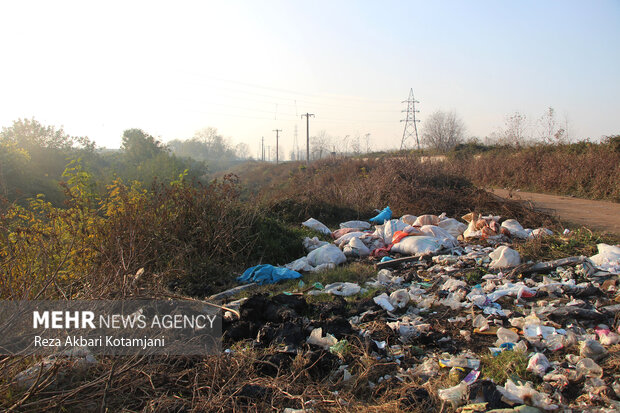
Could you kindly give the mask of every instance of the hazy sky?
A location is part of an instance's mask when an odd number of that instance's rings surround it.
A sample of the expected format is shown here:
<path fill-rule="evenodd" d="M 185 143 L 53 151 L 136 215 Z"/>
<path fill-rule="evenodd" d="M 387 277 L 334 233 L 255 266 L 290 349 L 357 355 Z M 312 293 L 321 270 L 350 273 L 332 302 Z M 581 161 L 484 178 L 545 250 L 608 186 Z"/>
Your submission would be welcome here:
<path fill-rule="evenodd" d="M 323 130 L 334 137 L 370 133 L 372 149 L 400 146 L 404 101 L 412 87 L 419 102 L 421 129 L 427 116 L 437 110 L 455 110 L 464 121 L 469 135 L 484 137 L 502 126 L 506 115 L 518 111 L 535 121 L 549 105 L 555 109 L 562 124 L 567 118 L 572 136 L 595 139 L 620 132 L 620 1 L 276 1 L 75 2 L 55 1 L 7 1 L 0 3 L 0 126 L 9 126 L 15 118 L 33 117 L 45 124 L 63 126 L 70 135 L 88 135 L 101 146 L 118 147 L 123 129 L 138 127 L 164 140 L 187 138 L 200 128 L 215 127 L 234 143 L 246 142 L 255 156 L 262 135 L 271 146 L 275 143 L 274 128 L 283 129 L 281 141 L 287 154 L 292 146 L 295 124 L 300 146 L 305 142 L 306 124 L 299 116 L 307 111 L 316 115 L 310 122 L 310 134 Z"/>

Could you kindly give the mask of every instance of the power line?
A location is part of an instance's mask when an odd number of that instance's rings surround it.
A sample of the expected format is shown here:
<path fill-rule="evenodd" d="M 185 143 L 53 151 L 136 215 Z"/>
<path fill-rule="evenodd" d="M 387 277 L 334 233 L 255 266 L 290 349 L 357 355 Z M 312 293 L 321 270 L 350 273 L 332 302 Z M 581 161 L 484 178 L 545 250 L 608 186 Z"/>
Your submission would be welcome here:
<path fill-rule="evenodd" d="M 407 103 L 407 109 L 401 112 L 407 112 L 405 119 L 403 119 L 399 122 L 405 122 L 401 143 L 400 150 L 401 150 L 405 147 L 405 143 L 409 137 L 413 137 L 415 135 L 416 142 L 418 151 L 420 148 L 417 127 L 418 120 L 416 119 L 416 115 L 414 115 L 420 111 L 415 109 L 415 103 L 420 103 L 414 99 L 413 89 L 411 87 L 409 96 L 407 100 L 400 103 Z"/>

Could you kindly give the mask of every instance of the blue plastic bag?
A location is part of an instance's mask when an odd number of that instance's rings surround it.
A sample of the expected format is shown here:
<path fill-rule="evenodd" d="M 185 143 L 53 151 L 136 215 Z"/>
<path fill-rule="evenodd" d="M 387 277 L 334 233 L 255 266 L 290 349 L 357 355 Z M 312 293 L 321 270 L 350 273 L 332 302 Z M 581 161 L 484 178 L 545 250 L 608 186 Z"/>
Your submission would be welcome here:
<path fill-rule="evenodd" d="M 389 206 L 388 206 L 382 210 L 379 214 L 369 220 L 371 222 L 379 224 L 384 224 L 385 222 L 390 220 L 392 216 L 392 212 Z"/>
<path fill-rule="evenodd" d="M 273 284 L 286 279 L 294 279 L 302 277 L 301 273 L 282 267 L 278 267 L 268 264 L 263 264 L 249 268 L 240 276 L 236 280 L 242 283 L 249 283 L 254 282 L 260 285 L 269 284 Z"/>

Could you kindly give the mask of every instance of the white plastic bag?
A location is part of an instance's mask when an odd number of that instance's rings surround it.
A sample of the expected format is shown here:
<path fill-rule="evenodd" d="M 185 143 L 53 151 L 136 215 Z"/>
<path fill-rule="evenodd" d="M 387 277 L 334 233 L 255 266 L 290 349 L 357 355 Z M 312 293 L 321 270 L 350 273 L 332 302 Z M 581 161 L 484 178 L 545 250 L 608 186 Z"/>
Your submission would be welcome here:
<path fill-rule="evenodd" d="M 616 274 L 620 274 L 620 246 L 614 246 L 603 243 L 597 244 L 598 252 L 599 253 L 589 258 L 594 264 L 594 265 L 603 270 Z"/>
<path fill-rule="evenodd" d="M 346 256 L 363 257 L 370 255 L 370 250 L 358 237 L 353 237 L 349 242 L 344 248 L 343 251 Z"/>
<path fill-rule="evenodd" d="M 323 338 L 322 333 L 322 328 L 319 327 L 314 329 L 311 333 L 307 340 L 306 340 L 308 344 L 311 344 L 319 346 L 327 350 L 332 346 L 336 344 L 338 341 L 334 336 L 328 333 Z"/>
<path fill-rule="evenodd" d="M 313 218 L 311 218 L 301 224 L 303 225 L 310 228 L 327 235 L 331 235 L 331 230 L 326 226 L 319 221 Z"/>
<path fill-rule="evenodd" d="M 310 252 L 324 245 L 329 244 L 329 242 L 324 241 L 320 241 L 317 237 L 309 238 L 310 237 L 305 237 L 302 243 L 304 247 L 307 252 Z"/>
<path fill-rule="evenodd" d="M 307 257 L 302 257 L 292 262 L 285 265 L 285 268 L 295 271 L 299 272 L 302 271 L 308 272 L 313 270 L 313 268 L 308 262 L 308 261 Z"/>
<path fill-rule="evenodd" d="M 321 247 L 309 253 L 307 257 L 308 262 L 311 266 L 316 267 L 322 264 L 326 264 L 330 263 L 336 265 L 346 262 L 346 257 L 342 251 L 336 246 L 332 244 L 328 244 Z"/>
<path fill-rule="evenodd" d="M 529 234 L 516 219 L 508 219 L 501 224 L 501 227 L 507 229 L 510 233 L 512 237 L 522 239 L 528 239 Z"/>
<path fill-rule="evenodd" d="M 463 234 L 466 229 L 467 229 L 467 225 L 464 224 L 453 218 L 446 218 L 438 223 L 437 226 L 443 229 L 456 238 Z"/>
<path fill-rule="evenodd" d="M 349 221 L 342 223 L 340 223 L 340 228 L 352 228 L 366 230 L 370 228 L 371 226 L 370 222 L 355 220 L 353 221 Z"/>
<path fill-rule="evenodd" d="M 411 236 L 405 238 L 401 241 L 393 246 L 391 250 L 393 252 L 407 255 L 411 255 L 435 253 L 442 249 L 442 242 L 437 238 L 426 236 Z"/>
<path fill-rule="evenodd" d="M 382 293 L 382 294 L 373 298 L 374 302 L 385 310 L 388 311 L 394 311 L 394 306 L 390 303 L 389 298 L 386 293 Z"/>
<path fill-rule="evenodd" d="M 339 282 L 326 285 L 323 292 L 327 293 L 340 296 L 349 296 L 354 295 L 360 292 L 361 288 L 358 284 L 354 283 L 346 282 Z"/>
<path fill-rule="evenodd" d="M 492 260 L 488 268 L 500 268 L 513 267 L 519 265 L 521 261 L 520 256 L 518 252 L 506 246 L 500 246 L 488 255 Z"/>
<path fill-rule="evenodd" d="M 444 248 L 452 248 L 458 246 L 458 242 L 457 239 L 445 230 L 438 226 L 432 225 L 423 225 L 420 229 L 424 235 L 432 236 L 440 240 Z"/>

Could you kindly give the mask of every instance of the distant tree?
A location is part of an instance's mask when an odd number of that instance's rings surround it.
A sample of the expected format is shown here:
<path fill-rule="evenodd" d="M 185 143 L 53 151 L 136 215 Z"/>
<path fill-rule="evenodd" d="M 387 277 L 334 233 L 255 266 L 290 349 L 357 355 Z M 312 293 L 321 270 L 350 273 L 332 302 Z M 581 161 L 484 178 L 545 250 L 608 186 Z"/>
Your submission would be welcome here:
<path fill-rule="evenodd" d="M 129 161 L 139 161 L 153 158 L 165 151 L 165 146 L 159 141 L 152 136 L 148 134 L 141 129 L 129 129 L 124 131 L 122 138 L 121 148 L 124 152 Z"/>
<path fill-rule="evenodd" d="M 539 132 L 539 136 L 542 141 L 549 144 L 554 143 L 561 143 L 565 141 L 566 137 L 566 130 L 563 128 L 557 126 L 557 122 L 555 116 L 555 110 L 550 106 L 541 117 L 538 121 Z"/>
<path fill-rule="evenodd" d="M 422 137 L 424 143 L 430 147 L 443 152 L 449 150 L 463 141 L 465 129 L 463 121 L 453 112 L 435 111 L 425 122 Z"/>
<path fill-rule="evenodd" d="M 529 129 L 526 115 L 516 112 L 515 113 L 507 116 L 505 120 L 505 127 L 500 134 L 502 143 L 508 144 L 517 147 L 528 144 L 530 140 Z"/>
<path fill-rule="evenodd" d="M 250 156 L 250 151 L 249 146 L 245 143 L 240 143 L 235 146 L 234 152 L 235 150 L 235 155 L 237 159 L 246 159 Z"/>
<path fill-rule="evenodd" d="M 68 150 L 73 148 L 94 149 L 95 144 L 86 137 L 74 137 L 67 134 L 61 126 L 58 130 L 53 126 L 45 126 L 33 118 L 29 119 L 20 119 L 13 122 L 13 125 L 9 127 L 3 127 L 0 135 L 0 139 L 6 143 L 12 143 L 18 147 L 28 150 L 38 149 L 42 148 Z"/>

